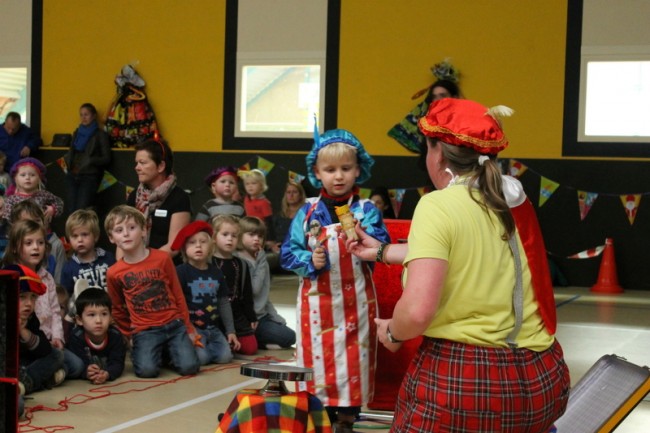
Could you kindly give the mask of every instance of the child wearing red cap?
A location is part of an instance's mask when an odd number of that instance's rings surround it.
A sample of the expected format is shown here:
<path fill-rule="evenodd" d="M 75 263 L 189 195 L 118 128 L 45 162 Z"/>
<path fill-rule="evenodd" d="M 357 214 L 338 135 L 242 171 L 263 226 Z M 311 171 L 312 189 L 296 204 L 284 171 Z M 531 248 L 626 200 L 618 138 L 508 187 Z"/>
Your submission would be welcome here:
<path fill-rule="evenodd" d="M 210 188 L 214 198 L 209 200 L 203 204 L 196 216 L 196 220 L 203 221 L 210 221 L 217 215 L 225 214 L 240 217 L 245 215 L 244 205 L 235 199 L 239 195 L 237 169 L 231 166 L 225 166 L 213 169 L 205 179 L 206 185 Z"/>
<path fill-rule="evenodd" d="M 21 394 L 28 394 L 49 387 L 53 380 L 55 373 L 63 367 L 63 352 L 54 350 L 48 339 L 40 328 L 40 323 L 34 311 L 37 298 L 46 292 L 46 287 L 36 273 L 26 266 L 14 264 L 5 266 L 4 269 L 14 271 L 18 274 L 19 296 L 19 377 Z"/>
<path fill-rule="evenodd" d="M 184 263 L 176 267 L 177 272 L 189 311 L 190 319 L 194 325 L 197 332 L 201 337 L 201 344 L 195 347 L 201 365 L 212 363 L 229 363 L 233 357 L 231 349 L 239 350 L 240 344 L 237 338 L 224 273 L 212 261 L 213 243 L 211 237 L 213 233 L 212 227 L 204 221 L 194 221 L 180 230 L 172 245 L 172 251 L 181 251 Z"/>
<path fill-rule="evenodd" d="M 62 199 L 43 188 L 46 183 L 46 167 L 38 160 L 31 157 L 27 157 L 16 162 L 12 167 L 10 171 L 10 175 L 14 183 L 15 191 L 6 197 L 0 218 L 7 221 L 11 213 L 12 208 L 15 204 L 27 199 L 32 199 L 41 206 L 44 212 L 47 223 L 51 222 L 53 218 L 62 214 L 64 205 Z"/>

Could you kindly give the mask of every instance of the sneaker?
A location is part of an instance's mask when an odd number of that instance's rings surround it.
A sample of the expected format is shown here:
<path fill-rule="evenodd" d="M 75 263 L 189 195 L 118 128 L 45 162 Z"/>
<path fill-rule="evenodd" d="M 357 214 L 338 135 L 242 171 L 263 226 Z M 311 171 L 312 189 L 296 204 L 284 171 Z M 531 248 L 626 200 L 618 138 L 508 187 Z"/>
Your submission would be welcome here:
<path fill-rule="evenodd" d="M 62 368 L 57 370 L 54 374 L 52 379 L 53 385 L 54 386 L 59 386 L 65 379 L 66 375 L 65 370 Z"/>
<path fill-rule="evenodd" d="M 282 348 L 280 345 L 271 343 L 269 343 L 265 345 L 265 348 L 268 350 L 281 350 Z"/>

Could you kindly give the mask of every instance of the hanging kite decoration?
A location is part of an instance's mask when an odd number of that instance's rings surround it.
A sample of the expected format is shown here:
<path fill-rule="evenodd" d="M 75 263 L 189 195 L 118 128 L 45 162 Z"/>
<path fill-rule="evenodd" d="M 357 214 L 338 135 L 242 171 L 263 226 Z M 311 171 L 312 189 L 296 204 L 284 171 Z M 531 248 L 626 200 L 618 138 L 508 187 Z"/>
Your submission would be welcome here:
<path fill-rule="evenodd" d="M 388 135 L 399 143 L 411 152 L 418 154 L 422 153 L 423 146 L 425 142 L 424 136 L 420 133 L 417 123 L 420 117 L 426 114 L 429 106 L 434 99 L 433 91 L 435 87 L 440 86 L 447 88 L 456 89 L 457 93 L 450 96 L 455 97 L 459 97 L 461 92 L 457 89 L 460 76 L 460 72 L 450 63 L 449 58 L 445 60 L 435 65 L 430 69 L 436 80 L 433 84 L 415 93 L 410 99 L 415 100 L 426 94 L 424 100 L 417 105 L 397 124 L 388 131 Z"/>
<path fill-rule="evenodd" d="M 117 94 L 108 112 L 105 124 L 106 131 L 109 135 L 113 147 L 122 148 L 128 148 L 147 138 L 151 138 L 158 129 L 155 116 L 144 91 L 145 82 L 131 65 L 125 65 L 115 79 L 117 87 Z"/>

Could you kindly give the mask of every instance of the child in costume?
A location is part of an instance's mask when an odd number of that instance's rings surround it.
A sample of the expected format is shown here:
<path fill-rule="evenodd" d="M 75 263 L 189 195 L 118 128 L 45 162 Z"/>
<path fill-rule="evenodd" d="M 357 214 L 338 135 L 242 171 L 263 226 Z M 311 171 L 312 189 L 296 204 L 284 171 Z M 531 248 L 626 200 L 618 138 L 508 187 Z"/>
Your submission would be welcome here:
<path fill-rule="evenodd" d="M 205 179 L 205 182 L 212 192 L 215 197 L 205 202 L 197 214 L 195 219 L 201 221 L 211 221 L 217 215 L 232 215 L 240 217 L 245 215 L 245 208 L 241 203 L 234 198 L 238 193 L 238 183 L 237 170 L 233 167 L 227 166 L 225 167 L 218 167 L 211 171 Z"/>
<path fill-rule="evenodd" d="M 376 332 L 373 320 L 378 314 L 371 267 L 347 252 L 336 213 L 336 207 L 348 205 L 355 218 L 376 238 L 388 241 L 389 237 L 380 212 L 369 200 L 359 199 L 357 183 L 362 183 L 369 179 L 373 160 L 356 137 L 347 130 L 335 129 L 318 136 L 316 132 L 314 145 L 306 159 L 309 179 L 313 186 L 321 189 L 319 197 L 309 198 L 293 219 L 287 239 L 281 248 L 281 266 L 301 276 L 298 301 L 298 328 L 297 365 L 314 368 L 314 380 L 300 385 L 321 399 L 338 431 L 352 432 L 352 424 L 361 407 L 373 397 L 376 343 Z"/>
<path fill-rule="evenodd" d="M 184 293 L 191 320 L 197 332 L 201 337 L 201 345 L 196 347 L 197 355 L 202 366 L 211 363 L 221 364 L 230 362 L 233 358 L 231 347 L 235 350 L 239 350 L 240 344 L 236 335 L 232 311 L 228 296 L 229 292 L 223 272 L 212 262 L 213 242 L 211 237 L 213 233 L 212 227 L 205 221 L 194 221 L 180 230 L 171 246 L 173 251 L 181 251 L 184 263 L 176 267 L 180 283 Z M 222 326 L 226 331 L 221 331 Z"/>
<path fill-rule="evenodd" d="M 247 216 L 239 220 L 240 232 L 238 250 L 236 255 L 247 262 L 251 273 L 254 305 L 255 311 L 257 315 L 258 323 L 255 333 L 259 349 L 274 349 L 287 348 L 295 344 L 296 338 L 295 332 L 286 325 L 286 320 L 279 315 L 269 298 L 271 289 L 271 274 L 265 250 L 263 246 L 266 235 L 266 227 L 263 221 L 256 217 Z"/>
<path fill-rule="evenodd" d="M 175 370 L 182 375 L 196 374 L 200 367 L 194 346 L 199 339 L 191 322 L 181 287 L 171 258 L 166 252 L 145 246 L 146 232 L 146 220 L 143 214 L 135 208 L 124 205 L 112 208 L 105 220 L 105 229 L 111 242 L 123 251 L 123 257 L 107 270 L 107 287 L 113 306 L 113 315 L 116 325 L 121 332 L 132 341 L 132 358 L 135 374 L 139 377 L 157 377 L 163 362 L 163 352 L 168 352 Z"/>
<path fill-rule="evenodd" d="M 89 287 L 81 292 L 76 299 L 75 304 L 76 314 L 75 318 L 77 326 L 73 329 L 70 340 L 67 344 L 68 349 L 77 357 L 78 362 L 82 363 L 83 367 L 80 374 L 72 378 L 86 379 L 96 385 L 117 379 L 123 372 L 125 363 L 126 347 L 123 336 L 115 327 L 111 325 L 112 319 L 111 313 L 112 305 L 110 298 L 105 290 L 95 287 Z"/>
<path fill-rule="evenodd" d="M 213 261 L 221 270 L 224 274 L 229 291 L 229 296 L 237 337 L 241 345 L 237 352 L 246 355 L 256 354 L 258 346 L 255 334 L 255 330 L 258 324 L 254 306 L 251 277 L 247 262 L 234 255 L 238 242 L 240 229 L 238 217 L 230 215 L 219 215 L 214 218 L 213 223 L 215 246 Z"/>

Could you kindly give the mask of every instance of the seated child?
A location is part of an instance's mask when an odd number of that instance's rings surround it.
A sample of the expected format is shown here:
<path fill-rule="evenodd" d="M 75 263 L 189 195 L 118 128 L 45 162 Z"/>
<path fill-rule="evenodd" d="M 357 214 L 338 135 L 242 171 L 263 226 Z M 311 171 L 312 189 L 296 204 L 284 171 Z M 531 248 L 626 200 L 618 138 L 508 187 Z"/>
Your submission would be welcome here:
<path fill-rule="evenodd" d="M 245 355 L 252 355 L 256 353 L 258 345 L 255 336 L 255 329 L 258 323 L 254 307 L 250 273 L 246 261 L 234 256 L 234 252 L 237 246 L 239 234 L 239 225 L 237 217 L 230 215 L 219 215 L 214 218 L 213 223 L 215 246 L 213 261 L 221 270 L 224 274 L 229 292 L 229 296 L 237 337 L 242 346 L 236 352 Z"/>
<path fill-rule="evenodd" d="M 268 189 L 265 173 L 258 169 L 254 169 L 249 171 L 240 171 L 240 175 L 243 180 L 246 193 L 244 200 L 244 204 L 246 216 L 256 217 L 262 220 L 270 230 L 273 226 L 273 212 L 271 203 L 264 194 Z"/>
<path fill-rule="evenodd" d="M 232 312 L 228 295 L 228 290 L 223 273 L 212 261 L 213 243 L 211 237 L 213 233 L 212 228 L 206 221 L 195 221 L 180 230 L 171 246 L 173 251 L 181 251 L 184 263 L 176 267 L 180 283 L 183 289 L 191 320 L 197 332 L 201 337 L 202 346 L 196 346 L 197 355 L 202 366 L 211 363 L 229 363 L 233 358 L 231 347 L 235 350 L 241 348 L 236 336 Z M 226 332 L 221 330 L 222 325 Z"/>
<path fill-rule="evenodd" d="M 259 218 L 247 216 L 239 220 L 240 232 L 237 255 L 240 258 L 248 262 L 248 267 L 251 273 L 254 307 L 258 320 L 258 324 L 255 330 L 255 334 L 259 348 L 266 349 L 277 349 L 291 347 L 296 341 L 296 333 L 286 325 L 286 320 L 279 315 L 269 298 L 271 287 L 271 278 L 270 269 L 263 246 L 266 234 L 265 224 Z"/>
<path fill-rule="evenodd" d="M 19 309 L 18 313 L 19 321 L 19 371 L 20 391 L 22 395 L 50 387 L 55 382 L 63 379 L 55 376 L 63 375 L 63 352 L 54 349 L 40 327 L 39 320 L 34 312 L 37 298 L 46 293 L 47 289 L 38 276 L 32 269 L 22 265 L 13 264 L 5 266 L 5 270 L 15 271 L 19 273 Z"/>
<path fill-rule="evenodd" d="M 210 189 L 215 198 L 207 201 L 201 208 L 197 214 L 195 219 L 201 221 L 211 221 L 217 215 L 225 214 L 239 217 L 245 214 L 244 206 L 233 198 L 238 192 L 238 185 L 237 170 L 233 167 L 219 167 L 211 171 L 204 181 Z"/>
<path fill-rule="evenodd" d="M 90 287 L 80 293 L 75 302 L 75 308 L 76 314 L 75 318 L 77 326 L 73 329 L 70 340 L 67 344 L 67 348 L 76 356 L 76 362 L 83 364 L 83 368 L 75 369 L 81 372 L 77 377 L 68 377 L 72 379 L 78 378 L 86 379 L 96 385 L 117 379 L 124 370 L 126 351 L 126 345 L 122 335 L 111 323 L 111 312 L 112 306 L 111 301 L 106 291 L 100 288 Z"/>
<path fill-rule="evenodd" d="M 97 214 L 92 210 L 82 209 L 74 212 L 68 217 L 65 228 L 67 237 L 74 252 L 70 259 L 65 264 L 63 268 L 61 283 L 72 297 L 71 305 L 74 305 L 74 287 L 77 280 L 84 279 L 88 281 L 88 286 L 97 287 L 107 290 L 106 281 L 106 274 L 109 267 L 115 263 L 115 258 L 113 254 L 96 246 L 100 233 L 99 220 Z M 74 317 L 74 311 L 71 316 Z"/>
<path fill-rule="evenodd" d="M 111 242 L 123 251 L 123 257 L 108 269 L 106 278 L 108 291 L 113 307 L 113 317 L 118 328 L 132 343 L 132 358 L 135 374 L 139 377 L 157 377 L 163 362 L 163 351 L 168 352 L 175 370 L 183 376 L 198 373 L 200 365 L 193 343 L 198 340 L 191 322 L 182 290 L 170 255 L 165 252 L 145 246 L 146 222 L 144 215 L 132 206 L 120 205 L 111 210 L 105 220 L 105 229 Z"/>

